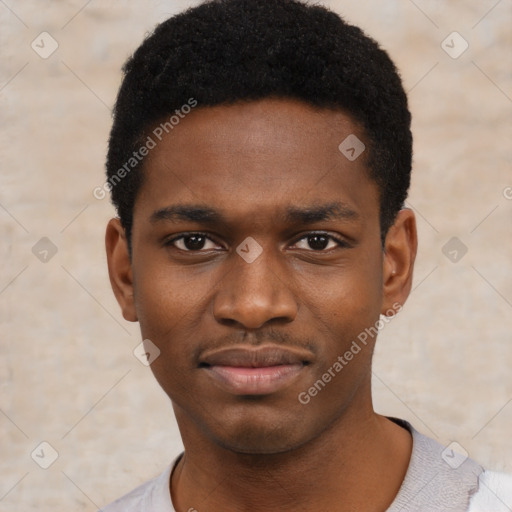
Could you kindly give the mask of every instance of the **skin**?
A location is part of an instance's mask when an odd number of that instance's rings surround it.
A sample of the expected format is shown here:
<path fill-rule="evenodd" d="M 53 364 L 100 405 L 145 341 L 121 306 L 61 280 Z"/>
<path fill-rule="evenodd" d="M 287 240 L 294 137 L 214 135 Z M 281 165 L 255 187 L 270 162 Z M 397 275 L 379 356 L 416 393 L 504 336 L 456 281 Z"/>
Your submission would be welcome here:
<path fill-rule="evenodd" d="M 106 243 L 110 281 L 126 320 L 140 323 L 143 339 L 149 339 L 162 351 L 150 367 L 172 402 L 186 451 L 173 474 L 170 490 L 176 511 L 253 511 L 281 510 L 384 511 L 394 500 L 406 472 L 412 448 L 411 434 L 373 410 L 371 394 L 371 361 L 375 339 L 369 338 L 366 346 L 307 404 L 299 403 L 298 394 L 309 389 L 349 348 L 353 340 L 397 304 L 403 305 L 410 291 L 417 244 L 414 212 L 402 209 L 388 233 L 383 251 L 380 237 L 378 188 L 366 169 L 366 151 L 352 163 L 337 148 L 350 133 L 367 143 L 362 128 L 345 112 L 314 108 L 294 100 L 269 99 L 211 108 L 196 108 L 149 153 L 144 170 L 144 181 L 136 199 L 132 237 L 133 252 L 130 260 L 125 233 L 118 219 L 112 219 L 107 226 Z M 254 347 L 266 343 L 299 348 L 311 355 L 309 361 L 286 386 L 265 395 L 238 395 L 225 391 L 200 364 L 201 356 L 211 349 L 241 345 Z M 339 201 L 355 215 L 309 223 L 285 220 L 282 214 L 288 206 L 311 207 Z M 212 207 L 224 216 L 226 224 L 164 218 L 151 221 L 155 211 L 180 203 Z M 250 235 L 264 250 L 252 264 L 242 259 L 235 249 Z M 212 239 L 184 239 L 163 243 L 189 232 L 202 232 Z M 327 239 L 311 239 L 311 232 L 326 234 Z"/>

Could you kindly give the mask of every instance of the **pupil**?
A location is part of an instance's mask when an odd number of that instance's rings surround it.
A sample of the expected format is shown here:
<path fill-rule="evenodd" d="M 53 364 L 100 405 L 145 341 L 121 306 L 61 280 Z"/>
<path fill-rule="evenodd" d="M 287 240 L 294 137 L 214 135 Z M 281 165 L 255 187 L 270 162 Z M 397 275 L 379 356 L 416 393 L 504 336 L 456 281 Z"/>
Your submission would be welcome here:
<path fill-rule="evenodd" d="M 193 235 L 185 238 L 185 245 L 189 250 L 200 249 L 204 246 L 204 236 L 200 235 Z M 194 242 L 190 243 L 191 240 L 194 240 Z"/>
<path fill-rule="evenodd" d="M 327 237 L 323 235 L 311 235 L 308 239 L 309 246 L 316 250 L 320 250 L 325 249 L 328 243 Z"/>
<path fill-rule="evenodd" d="M 197 250 L 203 248 L 205 241 L 205 237 L 201 235 L 190 235 L 185 240 L 185 246 L 190 250 Z M 308 237 L 308 242 L 311 247 L 316 250 L 324 250 L 328 243 L 328 240 L 326 236 L 322 235 L 312 235 Z"/>

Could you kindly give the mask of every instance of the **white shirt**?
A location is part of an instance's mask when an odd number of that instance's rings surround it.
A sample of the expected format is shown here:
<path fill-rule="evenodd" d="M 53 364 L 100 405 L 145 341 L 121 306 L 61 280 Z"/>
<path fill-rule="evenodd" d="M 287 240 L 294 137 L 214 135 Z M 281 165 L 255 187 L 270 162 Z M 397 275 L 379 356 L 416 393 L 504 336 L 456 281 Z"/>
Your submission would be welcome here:
<path fill-rule="evenodd" d="M 512 512 L 512 475 L 496 472 L 486 471 L 481 474 L 479 481 L 479 491 L 471 498 L 470 505 L 468 512 Z"/>

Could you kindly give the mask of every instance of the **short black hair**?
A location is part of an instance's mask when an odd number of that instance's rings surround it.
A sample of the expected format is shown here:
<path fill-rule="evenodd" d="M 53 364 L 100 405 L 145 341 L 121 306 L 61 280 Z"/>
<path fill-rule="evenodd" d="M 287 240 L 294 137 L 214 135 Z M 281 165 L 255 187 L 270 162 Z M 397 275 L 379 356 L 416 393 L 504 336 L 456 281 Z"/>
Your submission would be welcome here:
<path fill-rule="evenodd" d="M 345 111 L 364 128 L 369 176 L 378 184 L 380 200 L 380 225 L 382 241 L 404 203 L 409 188 L 412 159 L 411 119 L 406 96 L 398 71 L 386 52 L 360 29 L 347 23 L 337 14 L 322 6 L 310 5 L 298 0 L 213 0 L 200 4 L 166 20 L 157 26 L 123 66 L 124 77 L 115 104 L 107 158 L 107 179 L 113 202 L 126 233 L 130 250 L 134 203 L 143 178 L 143 159 L 138 152 L 152 129 L 184 106 L 196 102 L 198 108 L 273 97 L 296 99 L 317 107 Z"/>

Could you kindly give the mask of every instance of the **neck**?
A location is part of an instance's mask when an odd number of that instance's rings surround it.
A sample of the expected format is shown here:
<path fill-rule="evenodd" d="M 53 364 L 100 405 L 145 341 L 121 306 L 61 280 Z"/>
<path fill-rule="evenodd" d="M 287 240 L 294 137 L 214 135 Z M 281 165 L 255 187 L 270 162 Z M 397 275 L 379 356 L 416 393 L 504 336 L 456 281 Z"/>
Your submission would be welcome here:
<path fill-rule="evenodd" d="M 361 512 L 386 510 L 397 494 L 406 472 L 412 448 L 411 433 L 370 409 L 366 414 L 352 415 L 346 414 L 317 438 L 297 448 L 284 453 L 272 454 L 240 454 L 224 448 L 208 439 L 192 425 L 183 425 L 183 418 L 178 418 L 186 451 L 174 471 L 171 487 L 173 502 L 177 511 L 204 510 L 229 512 L 278 510 L 288 512 L 298 510 L 329 510 L 338 512 L 357 510 Z"/>

